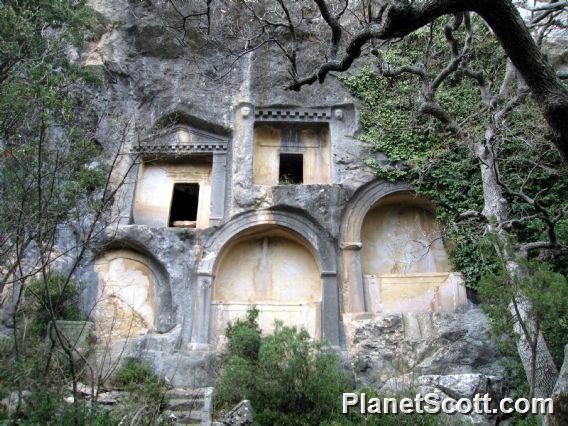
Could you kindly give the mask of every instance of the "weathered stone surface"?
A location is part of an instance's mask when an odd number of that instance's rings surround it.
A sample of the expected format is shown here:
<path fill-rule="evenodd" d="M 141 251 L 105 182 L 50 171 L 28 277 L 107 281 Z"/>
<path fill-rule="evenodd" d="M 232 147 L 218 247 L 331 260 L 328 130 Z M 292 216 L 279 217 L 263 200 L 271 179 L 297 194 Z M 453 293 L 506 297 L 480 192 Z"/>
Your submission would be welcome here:
<path fill-rule="evenodd" d="M 486 318 L 479 308 L 471 306 L 465 312 L 459 313 L 429 314 L 415 314 L 410 317 L 416 321 L 409 321 L 410 314 L 397 314 L 363 320 L 354 320 L 347 323 L 347 338 L 355 376 L 358 383 L 362 386 L 382 387 L 391 378 L 428 375 L 468 374 L 477 373 L 500 377 L 503 371 L 498 363 L 496 344 L 487 334 L 490 327 Z"/>
<path fill-rule="evenodd" d="M 492 401 L 491 409 L 496 408 L 496 402 L 503 396 L 503 379 L 495 376 L 488 376 L 481 374 L 424 375 L 416 377 L 413 373 L 395 378 L 389 379 L 378 392 L 383 395 L 411 395 L 420 394 L 424 396 L 429 393 L 436 393 L 440 399 L 450 398 L 457 402 L 463 398 L 471 400 L 478 394 L 482 397 L 488 394 Z M 451 415 L 442 414 L 450 424 L 468 424 L 491 425 L 496 424 L 496 417 L 491 414 L 482 415 L 474 411 L 468 415 L 459 413 Z"/>
<path fill-rule="evenodd" d="M 199 423 L 203 425 L 211 425 L 212 404 L 213 388 L 174 388 L 167 391 L 164 396 L 166 402 L 167 408 L 163 415 L 168 421 L 177 424 L 192 424 Z"/>
<path fill-rule="evenodd" d="M 126 398 L 129 396 L 129 392 L 121 391 L 111 391 L 109 392 L 103 392 L 98 395 L 97 400 L 98 403 L 106 405 L 114 405 L 118 404 L 121 400 Z"/>
<path fill-rule="evenodd" d="M 252 424 L 253 420 L 253 410 L 249 400 L 243 400 L 230 410 L 227 414 L 223 419 L 223 424 L 227 425 L 240 426 Z"/>
<path fill-rule="evenodd" d="M 13 329 L 8 327 L 7 327 L 1 323 L 0 324 L 0 344 L 4 344 L 4 342 L 9 340 L 13 338 Z"/>

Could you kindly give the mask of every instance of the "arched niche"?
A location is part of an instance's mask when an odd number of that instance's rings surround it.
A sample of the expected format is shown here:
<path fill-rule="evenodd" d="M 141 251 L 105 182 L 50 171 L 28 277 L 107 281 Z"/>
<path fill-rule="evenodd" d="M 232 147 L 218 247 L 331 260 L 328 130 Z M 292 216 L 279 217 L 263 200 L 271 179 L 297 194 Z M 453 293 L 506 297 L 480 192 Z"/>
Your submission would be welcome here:
<path fill-rule="evenodd" d="M 399 275 L 449 272 L 448 257 L 441 236 L 438 224 L 435 219 L 434 208 L 427 199 L 405 192 L 400 192 L 384 197 L 367 212 L 362 223 L 361 234 L 361 263 L 363 275 Z"/>
<path fill-rule="evenodd" d="M 95 262 L 94 269 L 98 276 L 98 289 L 93 314 L 97 327 L 97 334 L 106 340 L 126 339 L 153 332 L 165 332 L 172 328 L 172 315 L 171 294 L 163 273 L 152 261 L 142 254 L 128 248 L 118 248 L 108 250 L 100 255 Z"/>
<path fill-rule="evenodd" d="M 342 283 L 346 313 L 369 312 L 373 313 L 450 311 L 464 305 L 467 301 L 460 274 L 451 272 L 447 256 L 434 215 L 434 206 L 425 198 L 416 196 L 408 185 L 373 182 L 359 190 L 348 204 L 342 221 L 341 236 L 341 257 Z"/>
<path fill-rule="evenodd" d="M 259 325 L 264 332 L 272 332 L 275 320 L 280 320 L 286 325 L 304 327 L 313 338 L 319 339 L 321 335 L 322 278 L 319 266 L 311 251 L 301 239 L 281 228 L 260 226 L 255 232 L 235 238 L 223 250 L 216 268 L 213 284 L 212 309 L 213 334 L 218 337 L 222 335 L 227 324 L 239 317 L 243 317 L 250 306 L 254 305 L 260 310 Z"/>
<path fill-rule="evenodd" d="M 205 245 L 199 266 L 195 292 L 195 304 L 191 329 L 192 345 L 208 344 L 215 333 L 215 323 L 212 319 L 212 308 L 216 302 L 221 301 L 222 292 L 215 294 L 214 286 L 223 262 L 235 262 L 239 259 L 230 255 L 231 260 L 226 260 L 227 253 L 236 252 L 231 249 L 240 244 L 257 245 L 257 252 L 262 251 L 258 244 L 268 244 L 267 251 L 271 245 L 269 240 L 272 236 L 275 249 L 282 250 L 284 246 L 292 246 L 296 259 L 300 254 L 313 259 L 321 281 L 321 303 L 319 324 L 321 337 L 334 345 L 339 345 L 339 310 L 338 287 L 336 268 L 336 255 L 332 240 L 326 232 L 310 220 L 308 213 L 292 210 L 260 210 L 262 211 L 247 212 L 235 217 L 220 228 Z M 308 301 L 317 303 L 317 296 Z M 263 238 L 269 238 L 268 243 L 263 243 Z M 220 299 L 214 300 L 214 294 Z"/>

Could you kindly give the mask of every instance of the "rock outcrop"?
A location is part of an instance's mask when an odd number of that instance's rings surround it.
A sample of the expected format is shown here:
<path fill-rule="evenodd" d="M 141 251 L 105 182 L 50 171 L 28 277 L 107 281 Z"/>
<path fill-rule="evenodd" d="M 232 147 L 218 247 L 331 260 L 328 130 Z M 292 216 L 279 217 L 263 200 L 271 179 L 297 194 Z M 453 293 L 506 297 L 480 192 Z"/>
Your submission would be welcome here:
<path fill-rule="evenodd" d="M 420 382 L 420 376 L 444 376 L 470 374 L 496 378 L 502 377 L 503 371 L 498 362 L 496 343 L 488 334 L 490 326 L 481 309 L 471 305 L 463 312 L 449 313 L 395 314 L 371 319 L 355 320 L 347 324 L 347 339 L 355 377 L 358 385 L 380 389 L 389 382 L 389 386 L 400 381 L 405 383 Z"/>

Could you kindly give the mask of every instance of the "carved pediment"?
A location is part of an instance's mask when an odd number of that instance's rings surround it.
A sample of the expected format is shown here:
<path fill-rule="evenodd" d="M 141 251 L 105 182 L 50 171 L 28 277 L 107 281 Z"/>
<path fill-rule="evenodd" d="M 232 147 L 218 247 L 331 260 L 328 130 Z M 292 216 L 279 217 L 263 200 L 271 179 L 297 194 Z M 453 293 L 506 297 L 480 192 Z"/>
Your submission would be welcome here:
<path fill-rule="evenodd" d="M 139 144 L 133 147 L 133 152 L 144 154 L 168 154 L 179 155 L 195 153 L 205 153 L 226 152 L 228 145 L 228 137 L 200 129 L 184 124 L 177 124 L 160 130 L 148 138 L 141 140 Z"/>

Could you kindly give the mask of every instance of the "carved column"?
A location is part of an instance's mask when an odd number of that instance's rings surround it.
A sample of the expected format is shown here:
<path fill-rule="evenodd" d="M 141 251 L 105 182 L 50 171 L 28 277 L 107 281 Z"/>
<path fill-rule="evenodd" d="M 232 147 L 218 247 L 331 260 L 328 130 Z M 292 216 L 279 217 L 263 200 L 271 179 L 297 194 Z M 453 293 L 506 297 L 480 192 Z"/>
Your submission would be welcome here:
<path fill-rule="evenodd" d="M 133 212 L 136 186 L 141 169 L 140 158 L 136 155 L 132 155 L 126 156 L 124 162 L 119 169 L 119 173 L 126 173 L 126 176 L 119 175 L 119 179 L 123 181 L 122 187 L 119 189 L 116 201 L 113 206 L 115 216 L 118 220 L 118 225 L 130 225 L 133 221 Z"/>
<path fill-rule="evenodd" d="M 211 303 L 211 292 L 213 277 L 209 272 L 198 272 L 197 278 L 195 311 L 194 314 L 194 321 L 192 329 L 192 344 L 205 345 L 209 344 L 209 334 Z"/>
<path fill-rule="evenodd" d="M 213 226 L 221 224 L 224 218 L 225 210 L 225 194 L 226 182 L 227 160 L 227 156 L 225 152 L 215 152 L 213 156 L 211 184 L 211 207 L 210 226 Z"/>
<path fill-rule="evenodd" d="M 321 274 L 323 290 L 322 311 L 322 337 L 334 346 L 339 346 L 340 342 L 339 335 L 339 299 L 337 273 L 334 271 L 325 271 Z"/>
<path fill-rule="evenodd" d="M 367 311 L 365 301 L 363 280 L 360 257 L 362 244 L 358 242 L 341 243 L 341 261 L 342 281 L 346 302 L 345 313 L 359 313 Z"/>

